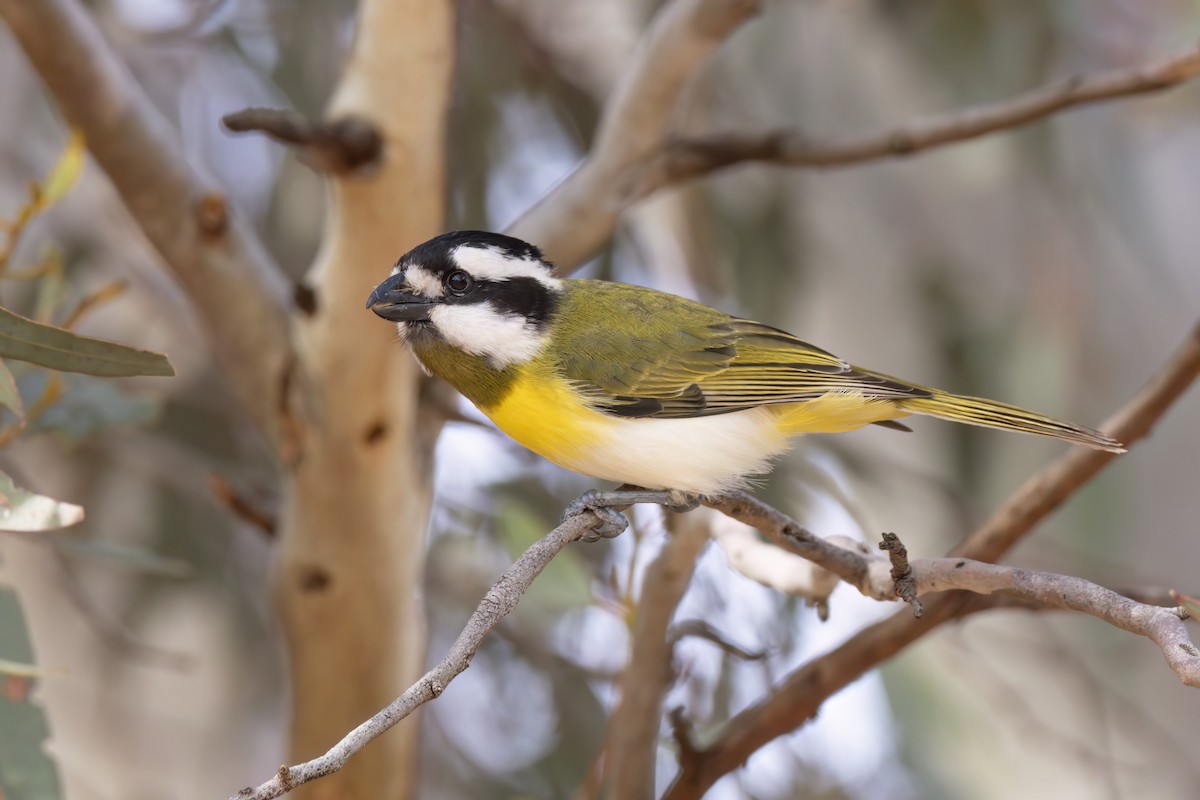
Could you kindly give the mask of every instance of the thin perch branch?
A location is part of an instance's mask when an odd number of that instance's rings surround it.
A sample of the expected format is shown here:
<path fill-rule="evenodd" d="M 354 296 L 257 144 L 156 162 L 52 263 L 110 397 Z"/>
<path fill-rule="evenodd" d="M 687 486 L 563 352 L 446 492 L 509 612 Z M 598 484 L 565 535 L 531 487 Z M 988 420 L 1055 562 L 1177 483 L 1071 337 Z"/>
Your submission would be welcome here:
<path fill-rule="evenodd" d="M 1033 606 L 1077 611 L 1095 617 L 1123 630 L 1149 638 L 1160 648 L 1169 666 L 1186 685 L 1200 688 L 1200 650 L 1190 640 L 1183 620 L 1186 615 L 1181 609 L 1141 603 L 1080 578 L 964 559 L 918 559 L 910 565 L 915 595 L 959 589 L 982 595 L 997 593 L 1018 598 Z"/>
<path fill-rule="evenodd" d="M 770 163 L 783 166 L 814 168 L 845 167 L 881 159 L 907 157 L 930 149 L 1022 126 L 1070 108 L 1161 91 L 1200 76 L 1200 51 L 1194 48 L 1184 53 L 1133 69 L 1119 69 L 1091 75 L 1076 75 L 1004 101 L 904 124 L 894 129 L 843 140 L 816 141 L 793 129 L 744 134 L 734 133 L 671 141 L 641 169 L 635 171 L 625 190 L 624 203 L 631 203 L 662 188 L 745 162 Z"/>
<path fill-rule="evenodd" d="M 419 707 L 440 695 L 454 678 L 467 668 L 485 636 L 514 608 L 540 572 L 565 546 L 580 539 L 601 521 L 592 515 L 582 514 L 569 518 L 526 550 L 501 576 L 482 599 L 446 656 L 420 679 L 385 708 L 350 732 L 322 756 L 295 766 L 281 766 L 276 776 L 256 787 L 248 787 L 233 795 L 229 800 L 265 800 L 281 796 L 297 786 L 338 771 L 368 743 L 411 714 Z"/>
<path fill-rule="evenodd" d="M 986 606 L 972 606 L 973 595 L 954 593 L 937 597 L 924 604 L 924 616 L 918 620 L 906 611 L 872 625 L 839 647 L 791 672 L 779 687 L 757 703 L 733 717 L 717 740 L 682 763 L 680 773 L 664 797 L 676 800 L 699 797 L 721 777 L 742 765 L 754 752 L 777 737 L 798 728 L 815 715 L 825 700 L 944 622 Z M 1076 448 L 1027 480 L 955 554 L 982 560 L 997 559 L 1077 489 L 1116 457 L 1106 452 Z M 1200 325 L 1195 326 L 1161 371 L 1102 429 L 1133 448 L 1200 374 Z"/>

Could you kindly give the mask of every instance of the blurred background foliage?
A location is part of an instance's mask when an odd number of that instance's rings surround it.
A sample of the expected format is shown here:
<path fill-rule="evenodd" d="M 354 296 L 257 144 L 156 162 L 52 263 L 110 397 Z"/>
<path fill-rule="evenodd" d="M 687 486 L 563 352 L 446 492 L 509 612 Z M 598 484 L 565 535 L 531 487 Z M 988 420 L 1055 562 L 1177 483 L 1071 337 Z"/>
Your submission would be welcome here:
<path fill-rule="evenodd" d="M 993 396 L 1093 425 L 1135 392 L 1195 318 L 1200 294 L 1195 188 L 1200 169 L 1200 86 L 1081 110 L 1019 130 L 903 160 L 838 171 L 733 170 L 643 203 L 584 273 L 667 288 L 788 329 L 858 363 L 960 392 Z M 62 395 L 0 453 L 18 484 L 86 507 L 87 521 L 54 540 L 0 537 L 0 582 L 17 586 L 26 625 L 11 593 L 0 594 L 0 658 L 66 668 L 38 678 L 34 695 L 50 712 L 49 744 L 69 798 L 218 797 L 265 776 L 283 757 L 287 674 L 265 590 L 271 539 L 230 511 L 226 488 L 269 516 L 274 500 L 273 467 L 219 379 L 196 320 L 98 170 L 85 167 L 77 187 L 27 226 L 13 263 L 59 265 L 27 286 L 5 286 L 5 303 L 41 318 L 125 291 L 74 321 L 79 332 L 170 354 L 177 379 L 63 379 Z M 831 700 L 813 724 L 770 745 L 712 790 L 712 798 L 1187 797 L 1200 777 L 1190 747 L 1200 702 L 1168 673 L 1153 646 L 1087 619 L 997 611 L 945 629 Z M 1189 0 L 931 0 L 767 0 L 764 12 L 723 48 L 688 97 L 680 127 L 692 133 L 794 125 L 821 137 L 853 134 L 1008 96 L 1074 72 L 1136 66 L 1196 41 L 1200 6 Z M 424 712 L 423 797 L 569 797 L 592 770 L 624 660 L 640 574 L 665 536 L 658 515 L 639 509 L 630 535 L 563 553 L 450 689 Z M 140 82 L 178 127 L 191 159 L 217 175 L 297 282 L 319 246 L 325 204 L 321 178 L 265 139 L 223 134 L 219 116 L 249 106 L 287 106 L 318 116 L 335 83 L 353 36 L 354 2 L 95 0 L 90 6 Z M 576 165 L 594 134 L 598 106 L 655 4 L 641 0 L 563 3 L 571 13 L 538 15 L 522 0 L 462 0 L 452 133 L 450 227 L 503 228 Z M 879 430 L 805 440 L 760 490 L 815 531 L 866 538 L 894 529 L 917 554 L 942 552 L 1062 445 L 921 420 L 912 435 Z M 1020 563 L 1116 586 L 1167 585 L 1196 593 L 1200 409 L 1192 395 L 1171 412 L 1156 435 L 1086 489 L 1015 553 Z M 440 440 L 426 583 L 432 660 L 440 657 L 499 570 L 554 523 L 565 502 L 592 484 L 539 461 L 498 435 L 465 407 Z M 761 660 L 740 660 L 697 638 L 679 644 L 669 706 L 683 705 L 703 738 L 798 664 L 893 610 L 838 589 L 826 624 L 809 608 L 733 574 L 710 546 L 677 618 L 705 620 Z M 0 215 L 10 219 L 27 202 L 27 181 L 52 169 L 69 136 L 14 42 L 0 29 Z M 57 378 L 13 370 L 28 415 Z M 57 781 L 45 776 L 36 791 L 5 793 L 28 800 L 59 795 Z M 16 751 L 3 707 L 0 775 Z M 669 782 L 676 761 L 665 729 L 659 780 Z"/>

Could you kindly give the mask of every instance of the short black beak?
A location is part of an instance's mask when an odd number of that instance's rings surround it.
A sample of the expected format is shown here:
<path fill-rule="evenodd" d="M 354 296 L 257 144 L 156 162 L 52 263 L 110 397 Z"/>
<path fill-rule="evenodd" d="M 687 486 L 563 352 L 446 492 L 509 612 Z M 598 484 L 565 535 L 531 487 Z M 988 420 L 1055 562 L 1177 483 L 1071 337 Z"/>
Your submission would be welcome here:
<path fill-rule="evenodd" d="M 367 301 L 367 307 L 383 319 L 395 322 L 429 321 L 429 313 L 434 304 L 424 298 L 409 291 L 403 272 L 393 275 L 376 287 Z"/>

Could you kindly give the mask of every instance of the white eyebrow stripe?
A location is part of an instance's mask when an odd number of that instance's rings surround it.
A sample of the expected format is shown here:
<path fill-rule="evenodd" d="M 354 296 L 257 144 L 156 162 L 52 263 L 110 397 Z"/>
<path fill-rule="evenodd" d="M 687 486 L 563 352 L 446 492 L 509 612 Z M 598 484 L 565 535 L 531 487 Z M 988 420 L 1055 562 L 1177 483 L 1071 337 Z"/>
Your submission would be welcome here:
<path fill-rule="evenodd" d="M 507 255 L 495 249 L 469 245 L 460 245 L 451 252 L 452 261 L 477 279 L 496 281 L 502 281 L 514 278 L 532 278 L 552 289 L 560 289 L 561 281 L 551 276 L 544 262 L 533 258 L 518 258 Z"/>
<path fill-rule="evenodd" d="M 443 292 L 441 281 L 431 273 L 419 265 L 411 265 L 405 271 L 405 281 L 415 292 L 427 297 L 433 298 L 440 297 Z"/>

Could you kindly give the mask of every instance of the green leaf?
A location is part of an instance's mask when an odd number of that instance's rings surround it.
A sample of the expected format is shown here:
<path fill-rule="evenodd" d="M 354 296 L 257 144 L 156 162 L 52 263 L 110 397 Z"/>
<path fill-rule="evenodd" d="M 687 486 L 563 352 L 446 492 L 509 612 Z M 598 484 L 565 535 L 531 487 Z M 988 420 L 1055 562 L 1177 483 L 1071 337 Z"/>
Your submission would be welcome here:
<path fill-rule="evenodd" d="M 84 509 L 80 506 L 55 500 L 17 488 L 7 474 L 0 472 L 0 531 L 32 532 L 58 529 L 77 524 L 84 519 Z"/>
<path fill-rule="evenodd" d="M 49 735 L 49 727 L 43 707 L 30 700 L 34 684 L 34 676 L 8 674 L 0 678 L 0 744 L 0 797 L 24 800 L 58 800 L 63 795 L 57 765 L 46 753 L 44 744 Z M 0 653 L 9 658 L 28 663 L 34 662 L 31 643 L 18 599 L 12 589 L 0 588 Z"/>
<path fill-rule="evenodd" d="M 0 357 L 18 359 L 61 371 L 81 373 L 107 377 L 144 375 L 159 376 L 174 376 L 174 371 L 165 355 L 133 348 L 113 342 L 81 336 L 54 326 L 39 323 L 0 308 Z"/>
<path fill-rule="evenodd" d="M 192 573 L 191 565 L 180 559 L 168 557 L 143 548 L 88 538 L 71 537 L 56 539 L 55 543 L 58 548 L 67 553 L 84 557 L 103 560 L 127 569 L 160 577 L 180 579 L 189 577 Z"/>
<path fill-rule="evenodd" d="M 87 375 L 62 374 L 64 386 L 61 396 L 38 417 L 30 421 L 25 431 L 25 436 L 45 432 L 52 432 L 60 435 L 70 443 L 77 443 L 115 427 L 149 423 L 157 418 L 161 407 L 161 400 L 129 392 L 119 383 Z M 44 370 L 29 368 L 18 370 L 18 364 L 14 366 L 22 396 L 31 398 L 41 396 L 50 374 Z"/>
<path fill-rule="evenodd" d="M 14 377 L 6 364 L 0 361 L 0 406 L 9 408 L 23 425 L 25 421 L 25 413 L 20 394 Z"/>

